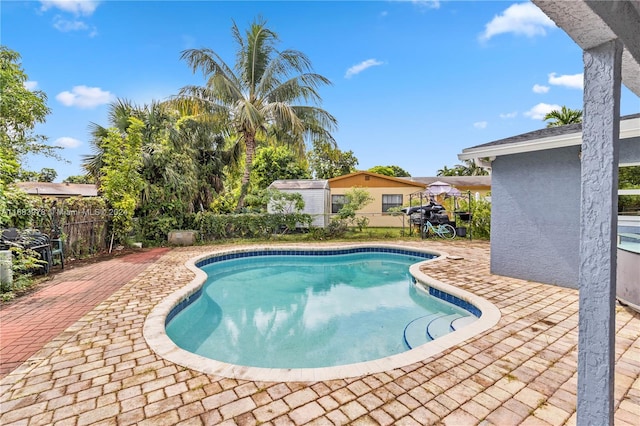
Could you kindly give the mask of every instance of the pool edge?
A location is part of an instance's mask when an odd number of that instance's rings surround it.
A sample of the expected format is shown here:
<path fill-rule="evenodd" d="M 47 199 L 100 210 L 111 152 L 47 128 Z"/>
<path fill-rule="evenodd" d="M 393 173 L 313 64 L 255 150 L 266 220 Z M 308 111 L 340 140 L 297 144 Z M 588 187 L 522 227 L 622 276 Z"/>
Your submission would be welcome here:
<path fill-rule="evenodd" d="M 210 252 L 190 259 L 184 265 L 196 275 L 188 284 L 168 296 L 151 310 L 145 321 L 143 328 L 143 335 L 150 348 L 160 357 L 178 365 L 206 373 L 237 379 L 259 381 L 301 381 L 306 382 L 354 377 L 386 371 L 406 366 L 437 354 L 491 328 L 499 321 L 501 314 L 497 307 L 480 297 L 454 286 L 439 281 L 420 271 L 420 266 L 430 262 L 437 262 L 447 259 L 448 253 L 436 250 L 430 250 L 413 247 L 409 249 L 398 244 L 367 244 L 325 245 L 312 247 L 300 246 L 279 246 L 275 247 L 249 246 Z M 388 248 L 434 254 L 440 257 L 424 260 L 411 265 L 409 272 L 418 283 L 438 289 L 473 305 L 481 311 L 481 315 L 475 322 L 449 334 L 405 352 L 380 359 L 331 367 L 286 369 L 240 366 L 210 359 L 179 348 L 167 335 L 165 329 L 166 318 L 174 308 L 199 290 L 206 281 L 207 274 L 195 264 L 213 256 L 259 250 L 293 250 L 297 251 L 338 250 L 359 247 Z"/>

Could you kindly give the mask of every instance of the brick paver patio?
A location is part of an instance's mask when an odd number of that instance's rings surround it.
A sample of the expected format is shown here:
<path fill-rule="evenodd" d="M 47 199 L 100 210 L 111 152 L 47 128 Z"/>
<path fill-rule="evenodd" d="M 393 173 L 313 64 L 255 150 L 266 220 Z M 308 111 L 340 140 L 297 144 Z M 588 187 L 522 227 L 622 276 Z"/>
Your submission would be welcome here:
<path fill-rule="evenodd" d="M 61 272 L 43 289 L 29 296 L 0 310 L 0 378 L 20 365 L 47 343 L 137 275 L 169 250 L 165 248 L 156 248 L 93 264 Z"/>
<path fill-rule="evenodd" d="M 313 382 L 253 382 L 209 375 L 177 365 L 158 357 L 148 346 L 141 331 L 147 314 L 162 299 L 191 280 L 193 275 L 183 265 L 188 258 L 214 250 L 213 246 L 174 249 L 157 260 L 72 325 L 0 381 L 0 425 L 54 425 L 172 425 L 176 424 L 213 425 L 221 424 L 260 425 L 417 425 L 434 424 L 457 425 L 552 425 L 575 424 L 578 295 L 576 291 L 489 274 L 489 244 L 484 242 L 401 242 L 397 244 L 443 250 L 462 259 L 447 259 L 424 267 L 425 272 L 438 280 L 463 288 L 489 300 L 499 308 L 503 316 L 495 327 L 434 357 L 395 370 L 354 378 Z M 617 310 L 615 409 L 615 425 L 638 425 L 640 421 L 640 314 L 618 305 Z"/>

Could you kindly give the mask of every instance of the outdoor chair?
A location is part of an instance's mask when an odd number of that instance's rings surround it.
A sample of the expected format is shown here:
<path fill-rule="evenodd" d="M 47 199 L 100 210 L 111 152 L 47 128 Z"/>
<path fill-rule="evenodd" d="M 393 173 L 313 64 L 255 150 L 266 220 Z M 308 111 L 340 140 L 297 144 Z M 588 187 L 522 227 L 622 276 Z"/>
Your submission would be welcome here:
<path fill-rule="evenodd" d="M 63 243 L 62 239 L 58 238 L 56 239 L 51 239 L 51 256 L 52 266 L 55 262 L 56 255 L 57 257 L 58 255 L 60 259 L 61 269 L 64 269 L 64 262 Z"/>

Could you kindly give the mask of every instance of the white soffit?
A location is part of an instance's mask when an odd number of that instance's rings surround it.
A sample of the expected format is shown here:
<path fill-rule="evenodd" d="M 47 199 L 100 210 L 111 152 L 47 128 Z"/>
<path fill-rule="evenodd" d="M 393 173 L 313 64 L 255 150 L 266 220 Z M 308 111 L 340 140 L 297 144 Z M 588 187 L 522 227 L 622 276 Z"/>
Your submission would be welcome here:
<path fill-rule="evenodd" d="M 527 141 L 504 144 L 491 145 L 466 149 L 457 157 L 461 160 L 465 160 L 488 157 L 493 158 L 498 156 L 545 150 L 550 149 L 578 145 L 582 145 L 582 131 L 578 132 L 556 136 L 533 139 Z M 636 137 L 640 137 L 640 117 L 636 118 L 624 120 L 620 122 L 620 132 L 619 139 L 626 139 Z"/>

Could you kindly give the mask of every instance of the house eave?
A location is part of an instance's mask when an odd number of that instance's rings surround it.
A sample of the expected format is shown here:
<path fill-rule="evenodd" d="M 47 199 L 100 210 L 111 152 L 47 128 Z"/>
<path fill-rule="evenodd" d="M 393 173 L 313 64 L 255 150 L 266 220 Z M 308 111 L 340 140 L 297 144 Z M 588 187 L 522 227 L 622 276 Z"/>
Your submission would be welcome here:
<path fill-rule="evenodd" d="M 465 149 L 457 156 L 461 160 L 468 160 L 488 157 L 493 158 L 500 156 L 552 149 L 578 145 L 582 145 L 582 131 L 556 136 L 541 138 L 501 145 L 492 145 Z M 620 121 L 620 139 L 625 139 L 635 137 L 640 137 L 640 118 Z"/>

